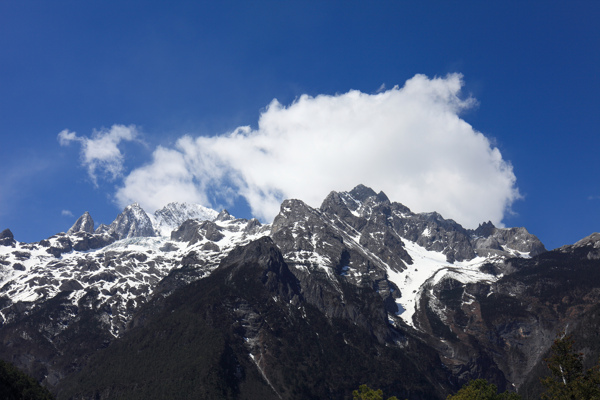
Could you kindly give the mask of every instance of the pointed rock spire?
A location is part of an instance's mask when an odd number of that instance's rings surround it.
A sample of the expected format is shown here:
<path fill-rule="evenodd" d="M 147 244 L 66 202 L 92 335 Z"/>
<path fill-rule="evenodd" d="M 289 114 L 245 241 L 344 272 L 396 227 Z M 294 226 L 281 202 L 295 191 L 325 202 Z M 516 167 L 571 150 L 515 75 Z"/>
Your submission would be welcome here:
<path fill-rule="evenodd" d="M 234 217 L 230 215 L 230 213 L 225 209 L 223 209 L 217 216 L 215 219 L 215 221 L 219 221 L 220 222 L 232 220 L 234 219 Z"/>
<path fill-rule="evenodd" d="M 77 232 L 81 232 L 94 233 L 94 221 L 87 210 L 81 217 L 79 217 L 72 227 L 67 231 L 67 234 L 73 234 Z"/>
<path fill-rule="evenodd" d="M 120 239 L 135 237 L 151 237 L 156 236 L 151 220 L 144 210 L 140 207 L 138 203 L 134 203 L 134 204 L 127 206 L 121 214 L 113 221 L 109 227 L 109 233 L 116 233 Z"/>
<path fill-rule="evenodd" d="M 11 229 L 6 229 L 1 232 L 0 233 L 0 245 L 7 246 L 14 246 L 15 242 L 13 234 L 10 230 Z"/>
<path fill-rule="evenodd" d="M 362 184 L 359 184 L 353 189 L 348 193 L 355 199 L 362 202 L 373 196 L 377 196 L 377 193 L 372 189 Z"/>

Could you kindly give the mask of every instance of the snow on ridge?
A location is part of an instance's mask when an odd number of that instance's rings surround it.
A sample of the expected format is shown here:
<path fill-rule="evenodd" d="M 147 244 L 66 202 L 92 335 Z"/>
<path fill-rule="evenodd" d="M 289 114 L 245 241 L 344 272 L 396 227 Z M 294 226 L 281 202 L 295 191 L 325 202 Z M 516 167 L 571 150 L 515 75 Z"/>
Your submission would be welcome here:
<path fill-rule="evenodd" d="M 15 243 L 15 246 L 0 246 L 0 285 L 3 289 L 2 294 L 10 300 L 10 305 L 20 302 L 26 303 L 28 307 L 35 307 L 36 303 L 53 297 L 63 290 L 72 291 L 68 298 L 74 305 L 87 293 L 95 291 L 101 304 L 107 305 L 114 311 L 105 322 L 112 336 L 119 336 L 123 325 L 130 317 L 127 304 L 138 304 L 151 296 L 156 285 L 174 268 L 180 265 L 182 259 L 190 254 L 203 260 L 201 268 L 205 273 L 201 277 L 208 276 L 219 263 L 235 246 L 246 244 L 250 241 L 269 234 L 271 225 L 248 227 L 250 222 L 245 220 L 215 221 L 224 236 L 219 240 L 213 242 L 219 250 L 214 252 L 214 246 L 206 246 L 210 240 L 206 238 L 196 243 L 179 242 L 163 236 L 137 236 L 120 239 L 102 248 L 83 251 L 71 250 L 56 257 L 47 251 L 48 246 L 59 246 L 58 238 L 50 238 L 48 245 Z M 6 321 L 7 310 L 3 308 L 0 312 L 0 321 Z M 207 214 L 216 217 L 217 213 L 210 210 Z"/>

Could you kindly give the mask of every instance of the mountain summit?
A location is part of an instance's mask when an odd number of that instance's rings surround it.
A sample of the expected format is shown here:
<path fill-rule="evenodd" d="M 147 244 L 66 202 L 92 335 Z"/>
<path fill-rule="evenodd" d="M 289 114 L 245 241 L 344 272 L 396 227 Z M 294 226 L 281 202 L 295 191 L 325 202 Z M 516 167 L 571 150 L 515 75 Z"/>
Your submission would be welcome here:
<path fill-rule="evenodd" d="M 28 371 L 62 399 L 159 397 L 264 398 L 346 398 L 368 376 L 374 385 L 402 398 L 444 398 L 470 379 L 486 378 L 501 388 L 528 388 L 557 330 L 568 327 L 590 326 L 600 290 L 597 237 L 593 235 L 574 245 L 548 252 L 537 238 L 524 228 L 497 228 L 488 221 L 472 231 L 434 212 L 418 213 L 361 184 L 349 192 L 331 192 L 317 209 L 297 199 L 284 200 L 272 224 L 265 225 L 193 204 L 172 203 L 150 215 L 136 203 L 125 208 L 110 225 L 96 227 L 87 211 L 69 230 L 36 243 L 18 243 L 7 229 L 0 236 L 0 356 Z M 155 386 L 167 378 L 174 384 Z"/>

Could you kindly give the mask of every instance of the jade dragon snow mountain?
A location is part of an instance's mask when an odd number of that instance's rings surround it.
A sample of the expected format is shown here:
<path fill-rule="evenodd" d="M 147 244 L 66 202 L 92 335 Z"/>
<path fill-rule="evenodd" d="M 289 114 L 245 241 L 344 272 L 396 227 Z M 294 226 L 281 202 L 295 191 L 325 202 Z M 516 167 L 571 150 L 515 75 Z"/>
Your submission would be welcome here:
<path fill-rule="evenodd" d="M 505 389 L 534 393 L 541 364 L 557 332 L 566 327 L 584 336 L 596 328 L 600 290 L 600 239 L 597 233 L 571 246 L 549 251 L 524 228 L 497 228 L 488 221 L 472 231 L 436 213 L 416 213 L 361 184 L 349 192 L 331 192 L 317 209 L 299 200 L 285 200 L 271 225 L 233 217 L 225 210 L 218 212 L 198 205 L 172 203 L 150 215 L 137 204 L 130 205 L 109 225 L 96 226 L 87 211 L 68 230 L 36 243 L 19 243 L 8 229 L 0 233 L 0 355 L 39 380 L 60 398 L 84 399 L 137 398 L 347 398 L 359 384 L 367 382 L 401 398 L 444 398 L 470 379 L 485 378 Z M 597 355 L 597 346 L 589 345 L 586 354 Z"/>

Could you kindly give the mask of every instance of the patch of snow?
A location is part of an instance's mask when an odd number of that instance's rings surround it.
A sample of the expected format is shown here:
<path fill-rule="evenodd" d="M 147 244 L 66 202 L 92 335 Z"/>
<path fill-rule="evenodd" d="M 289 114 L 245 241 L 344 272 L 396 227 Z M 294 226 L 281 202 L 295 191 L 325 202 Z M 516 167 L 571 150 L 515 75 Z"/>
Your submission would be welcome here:
<path fill-rule="evenodd" d="M 479 267 L 489 259 L 478 257 L 471 260 L 451 263 L 447 262 L 444 254 L 426 249 L 411 241 L 404 240 L 406 250 L 414 261 L 405 271 L 395 271 L 390 268 L 387 269 L 388 279 L 400 289 L 401 295 L 396 301 L 399 310 L 397 314 L 409 325 L 414 327 L 413 318 L 421 292 L 426 285 L 432 285 L 449 276 L 463 283 L 482 281 L 494 281 L 499 278 L 479 271 Z"/>
<path fill-rule="evenodd" d="M 503 245 L 501 246 L 502 250 L 503 250 L 508 253 L 515 257 L 524 258 L 531 258 L 530 254 L 528 252 L 524 252 L 513 249 L 505 245 Z"/>

